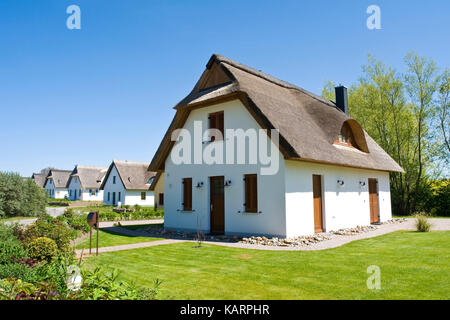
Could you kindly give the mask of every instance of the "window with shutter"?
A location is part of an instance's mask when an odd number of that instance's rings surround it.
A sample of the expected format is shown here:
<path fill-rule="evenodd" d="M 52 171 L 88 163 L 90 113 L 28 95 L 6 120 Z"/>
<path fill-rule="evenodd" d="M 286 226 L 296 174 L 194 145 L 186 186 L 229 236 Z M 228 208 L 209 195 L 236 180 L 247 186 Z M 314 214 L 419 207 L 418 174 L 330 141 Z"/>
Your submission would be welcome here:
<path fill-rule="evenodd" d="M 225 112 L 222 111 L 218 112 L 212 113 L 208 115 L 209 123 L 209 129 L 216 129 L 220 131 L 222 135 L 222 137 L 216 137 L 212 131 L 211 134 L 211 139 L 210 141 L 222 140 L 224 136 L 224 113 Z"/>
<path fill-rule="evenodd" d="M 183 181 L 183 210 L 189 211 L 187 210 L 192 210 L 192 178 L 184 178 Z"/>
<path fill-rule="evenodd" d="M 258 211 L 257 200 L 257 175 L 255 174 L 246 174 L 244 180 L 245 178 L 245 211 L 248 212 L 256 212 Z"/>
<path fill-rule="evenodd" d="M 158 201 L 159 205 L 164 205 L 164 193 L 160 193 L 159 196 L 159 203 Z"/>

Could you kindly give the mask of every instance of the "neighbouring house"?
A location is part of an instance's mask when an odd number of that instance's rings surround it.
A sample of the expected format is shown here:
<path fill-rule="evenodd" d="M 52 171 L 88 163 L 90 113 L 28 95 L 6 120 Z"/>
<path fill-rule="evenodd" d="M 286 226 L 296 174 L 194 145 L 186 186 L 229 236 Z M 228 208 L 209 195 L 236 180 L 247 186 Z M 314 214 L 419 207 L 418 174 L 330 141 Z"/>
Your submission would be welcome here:
<path fill-rule="evenodd" d="M 291 237 L 386 221 L 392 218 L 389 173 L 404 171 L 363 129 L 359 123 L 348 115 L 347 90 L 344 86 L 336 87 L 336 104 L 296 86 L 273 77 L 219 55 L 213 55 L 209 61 L 204 72 L 191 93 L 175 106 L 176 114 L 149 167 L 149 171 L 157 171 L 164 179 L 165 229 L 207 232 L 221 234 L 252 234 Z M 256 149 L 250 149 L 246 142 L 257 129 L 265 129 L 258 139 L 258 151 L 263 145 L 272 150 L 270 165 L 278 163 L 275 172 L 271 172 L 269 162 L 248 160 Z M 234 150 L 227 146 L 243 136 L 245 162 L 235 160 Z M 194 159 L 196 154 L 213 154 L 212 150 L 223 150 L 223 156 L 209 162 L 201 159 Z M 185 146 L 186 135 L 175 130 L 185 128 L 193 139 L 192 145 L 180 152 L 181 146 Z M 271 129 L 278 129 L 279 135 L 272 133 Z M 231 130 L 239 130 L 245 135 L 234 135 L 237 131 Z M 173 141 L 172 134 L 179 140 Z"/>
<path fill-rule="evenodd" d="M 31 178 L 39 187 L 43 188 L 46 181 L 46 177 L 48 177 L 44 174 L 33 173 L 32 177 Z"/>
<path fill-rule="evenodd" d="M 103 202 L 106 204 L 116 206 L 120 203 L 122 205 L 129 205 L 154 206 L 154 191 L 150 190 L 150 188 L 155 179 L 156 172 L 147 171 L 149 163 L 114 160 L 109 167 L 102 184 L 100 188 L 103 192 Z"/>
<path fill-rule="evenodd" d="M 61 199 L 68 198 L 68 181 L 72 172 L 71 170 L 63 170 L 51 169 L 48 174 L 45 181 L 44 188 L 48 193 L 51 198 L 57 199 Z"/>
<path fill-rule="evenodd" d="M 155 204 L 155 208 L 162 209 L 164 208 L 164 175 L 160 172 L 158 172 L 155 176 L 155 178 L 153 182 L 150 187 L 150 190 L 154 191 Z"/>
<path fill-rule="evenodd" d="M 104 178 L 107 171 L 107 167 L 82 166 L 76 165 L 70 177 L 68 184 L 69 199 L 74 201 L 78 200 L 85 201 L 103 201 L 103 190 L 100 190 L 101 184 Z"/>

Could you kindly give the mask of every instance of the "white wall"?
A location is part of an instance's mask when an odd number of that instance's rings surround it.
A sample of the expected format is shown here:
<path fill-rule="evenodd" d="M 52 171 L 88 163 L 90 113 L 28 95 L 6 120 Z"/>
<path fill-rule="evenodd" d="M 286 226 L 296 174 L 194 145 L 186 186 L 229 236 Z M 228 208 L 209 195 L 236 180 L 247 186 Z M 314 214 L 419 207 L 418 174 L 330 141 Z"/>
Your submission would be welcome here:
<path fill-rule="evenodd" d="M 209 165 L 205 164 L 177 165 L 173 163 L 170 154 L 166 161 L 165 166 L 164 194 L 165 198 L 165 228 L 172 229 L 189 230 L 193 231 L 197 229 L 197 220 L 199 228 L 205 232 L 209 232 L 210 228 L 209 176 L 224 176 L 226 180 L 232 180 L 232 185 L 225 188 L 225 234 L 262 234 L 283 236 L 286 232 L 284 192 L 285 187 L 284 178 L 284 161 L 282 155 L 272 143 L 272 150 L 277 151 L 280 167 L 277 175 L 260 176 L 260 164 L 250 165 Z M 213 112 L 224 111 L 224 126 L 226 130 L 232 128 L 239 129 L 260 128 L 258 124 L 245 108 L 240 101 L 236 100 L 217 105 L 193 110 L 186 121 L 184 128 L 193 132 L 194 120 L 202 121 L 203 131 L 208 129 L 208 114 Z M 258 210 L 263 213 L 257 214 L 252 213 L 244 214 L 244 174 L 253 174 L 258 173 Z M 188 212 L 182 212 L 182 179 L 193 177 L 192 200 L 192 208 L 196 211 Z M 203 188 L 195 188 L 198 182 L 204 182 Z M 215 141 L 214 143 L 222 145 L 224 141 Z"/>
<path fill-rule="evenodd" d="M 122 202 L 123 205 L 130 205 L 132 206 L 138 204 L 136 205 L 145 206 L 154 206 L 154 193 L 153 191 L 135 190 L 127 190 L 126 193 L 125 202 Z M 141 192 L 146 192 L 146 200 L 141 200 Z"/>
<path fill-rule="evenodd" d="M 126 204 L 124 202 L 125 193 L 126 191 L 121 180 L 117 170 L 115 166 L 113 166 L 106 182 L 105 183 L 103 190 L 103 201 L 105 204 L 112 205 L 113 203 L 113 193 L 117 194 L 116 195 L 116 204 L 120 201 L 122 204 Z M 116 182 L 117 183 L 113 184 L 113 179 L 114 175 L 116 178 Z M 119 194 L 119 192 L 121 196 L 119 201 Z M 108 199 L 108 194 L 110 195 L 109 200 Z"/>
<path fill-rule="evenodd" d="M 69 184 L 69 199 L 73 201 L 81 199 L 80 194 L 81 187 L 80 182 L 80 180 L 76 177 L 72 177 Z"/>
<path fill-rule="evenodd" d="M 328 231 L 344 228 L 370 224 L 370 213 L 368 187 L 368 178 L 378 178 L 380 222 L 392 219 L 391 208 L 389 177 L 389 173 L 383 172 L 327 165 L 296 161 L 286 161 L 286 199 L 287 233 L 289 237 L 314 233 L 314 218 L 312 184 L 312 174 L 322 175 L 324 229 Z M 337 180 L 342 180 L 346 183 L 341 187 L 337 185 Z M 364 181 L 366 185 L 362 188 L 358 181 Z"/>

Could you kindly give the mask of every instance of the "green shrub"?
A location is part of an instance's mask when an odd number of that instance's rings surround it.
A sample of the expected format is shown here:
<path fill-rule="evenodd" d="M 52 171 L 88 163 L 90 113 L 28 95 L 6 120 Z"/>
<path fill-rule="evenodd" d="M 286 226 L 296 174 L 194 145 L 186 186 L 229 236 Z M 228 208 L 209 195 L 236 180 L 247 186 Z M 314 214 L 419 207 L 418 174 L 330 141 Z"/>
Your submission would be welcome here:
<path fill-rule="evenodd" d="M 18 173 L 10 173 L 0 172 L 0 217 L 29 216 L 38 216 L 45 213 L 45 209 L 47 202 L 47 194 L 43 189 L 39 187 L 30 179 L 22 179 Z"/>
<path fill-rule="evenodd" d="M 58 248 L 54 240 L 46 237 L 39 237 L 30 242 L 27 248 L 30 256 L 31 257 L 40 261 L 52 261 L 56 257 Z"/>
<path fill-rule="evenodd" d="M 423 213 L 420 213 L 415 215 L 416 221 L 416 227 L 417 231 L 422 232 L 429 232 L 431 227 L 431 225 L 428 221 L 427 215 Z"/>
<path fill-rule="evenodd" d="M 114 270 L 113 272 L 107 272 L 101 268 L 97 268 L 92 271 L 86 270 L 82 272 L 83 284 L 79 291 L 72 294 L 72 299 L 83 300 L 150 300 L 155 299 L 158 291 L 158 288 L 161 283 L 158 279 L 154 283 L 154 287 L 150 289 L 142 289 L 137 287 L 133 284 L 118 280 L 118 270 Z"/>
<path fill-rule="evenodd" d="M 15 226 L 9 226 L 4 224 L 0 224 L 0 264 L 6 264 L 11 262 L 13 257 L 18 259 L 27 257 L 27 252 L 23 247 L 20 242 L 14 234 L 14 230 Z"/>
<path fill-rule="evenodd" d="M 76 233 L 73 232 L 68 225 L 63 219 L 54 218 L 48 215 L 44 215 L 36 220 L 35 222 L 29 225 L 24 229 L 17 229 L 17 236 L 22 243 L 26 248 L 34 240 L 41 237 L 46 237 L 51 239 L 55 241 L 57 247 L 62 253 L 70 251 L 70 241 L 76 237 Z"/>
<path fill-rule="evenodd" d="M 75 230 L 80 231 L 83 233 L 85 233 L 89 232 L 89 226 L 87 222 L 87 214 L 76 214 L 73 209 L 66 209 L 64 213 L 60 216 L 62 220 L 66 221 L 69 227 Z"/>

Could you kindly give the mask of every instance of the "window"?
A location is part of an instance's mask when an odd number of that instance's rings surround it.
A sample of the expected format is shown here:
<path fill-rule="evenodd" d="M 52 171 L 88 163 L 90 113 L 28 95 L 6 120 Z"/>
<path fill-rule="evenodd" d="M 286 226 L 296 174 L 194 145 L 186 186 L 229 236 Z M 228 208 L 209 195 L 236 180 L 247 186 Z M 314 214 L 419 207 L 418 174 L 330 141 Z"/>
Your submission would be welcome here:
<path fill-rule="evenodd" d="M 146 192 L 141 192 L 141 200 L 146 200 Z"/>
<path fill-rule="evenodd" d="M 90 190 L 91 195 L 94 196 L 96 195 L 96 191 L 94 190 Z"/>
<path fill-rule="evenodd" d="M 121 192 L 118 192 L 118 201 L 121 201 Z"/>
<path fill-rule="evenodd" d="M 218 112 L 209 114 L 208 118 L 209 120 L 209 129 L 216 129 L 220 131 L 222 135 L 222 137 L 216 137 L 215 138 L 214 133 L 210 133 L 211 137 L 211 142 L 217 140 L 222 140 L 224 135 L 224 113 L 225 112 L 222 111 Z"/>
<path fill-rule="evenodd" d="M 159 199 L 158 204 L 160 205 L 164 205 L 164 193 L 160 193 L 159 195 Z"/>
<path fill-rule="evenodd" d="M 79 197 L 81 197 L 81 189 L 79 189 Z"/>
<path fill-rule="evenodd" d="M 257 204 L 257 175 L 255 174 L 248 174 L 244 176 L 245 184 L 245 211 L 248 212 L 256 212 L 258 211 Z"/>
<path fill-rule="evenodd" d="M 116 184 L 116 176 L 113 176 L 113 184 Z"/>
<path fill-rule="evenodd" d="M 151 185 L 155 179 L 154 175 L 153 177 L 151 177 L 147 183 L 148 184 L 150 184 Z"/>
<path fill-rule="evenodd" d="M 184 178 L 183 181 L 183 209 L 187 211 L 192 210 L 192 178 Z"/>
<path fill-rule="evenodd" d="M 69 190 L 69 195 L 71 198 L 72 194 L 72 190 Z"/>
<path fill-rule="evenodd" d="M 356 147 L 354 137 L 351 129 L 348 123 L 344 123 L 341 129 L 341 131 L 338 137 L 334 143 L 336 144 L 348 146 L 353 147 Z"/>
<path fill-rule="evenodd" d="M 110 192 L 108 192 L 107 199 L 109 202 L 110 200 Z"/>

